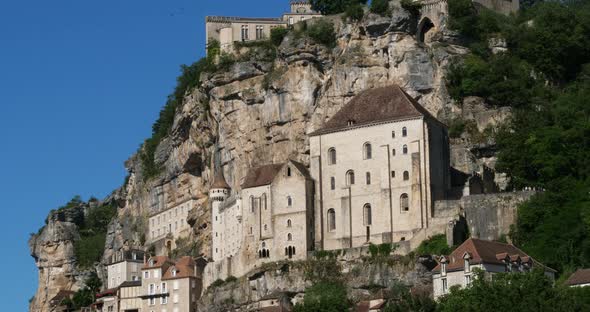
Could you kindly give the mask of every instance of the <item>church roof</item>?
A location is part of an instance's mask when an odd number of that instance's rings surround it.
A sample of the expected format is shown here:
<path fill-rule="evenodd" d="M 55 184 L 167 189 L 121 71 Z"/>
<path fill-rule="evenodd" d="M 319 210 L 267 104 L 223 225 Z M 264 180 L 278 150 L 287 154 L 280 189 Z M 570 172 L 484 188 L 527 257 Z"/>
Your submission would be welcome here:
<path fill-rule="evenodd" d="M 244 182 L 242 186 L 243 189 L 261 186 L 271 184 L 274 179 L 281 169 L 284 164 L 272 164 L 268 165 L 265 165 L 255 168 L 249 170 Z"/>
<path fill-rule="evenodd" d="M 314 136 L 336 132 L 384 122 L 425 117 L 437 121 L 432 115 L 413 98 L 397 85 L 370 89 L 362 92 L 356 96 L 339 111 L 321 128 L 311 133 L 310 136 Z"/>
<path fill-rule="evenodd" d="M 214 180 L 211 186 L 211 189 L 231 189 L 227 182 L 226 181 L 223 174 L 223 170 L 220 168 L 216 170 L 216 174 L 215 175 Z"/>
<path fill-rule="evenodd" d="M 249 170 L 247 175 L 242 186 L 243 189 L 267 185 L 271 184 L 277 175 L 281 170 L 286 163 L 282 163 L 280 164 L 273 164 L 265 165 L 255 168 Z M 305 165 L 293 160 L 288 161 L 307 179 L 312 179 Z"/>

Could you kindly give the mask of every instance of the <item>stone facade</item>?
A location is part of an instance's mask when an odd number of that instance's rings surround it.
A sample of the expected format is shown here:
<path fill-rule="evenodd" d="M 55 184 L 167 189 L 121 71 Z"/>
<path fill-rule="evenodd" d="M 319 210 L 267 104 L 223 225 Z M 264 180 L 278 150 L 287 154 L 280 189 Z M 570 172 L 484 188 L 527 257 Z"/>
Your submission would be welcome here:
<path fill-rule="evenodd" d="M 206 25 L 207 47 L 212 39 L 219 42 L 222 50 L 227 52 L 231 51 L 234 42 L 238 41 L 245 42 L 249 41 L 269 39 L 270 35 L 272 29 L 278 27 L 287 27 L 298 22 L 321 16 L 318 12 L 313 11 L 310 4 L 306 1 L 297 0 L 290 3 L 291 11 L 278 18 L 249 18 L 241 17 L 209 16 L 206 17 Z"/>
<path fill-rule="evenodd" d="M 328 250 L 357 247 L 371 243 L 377 244 L 395 242 L 411 239 L 415 232 L 428 227 L 429 219 L 433 217 L 434 200 L 444 199 L 449 186 L 449 176 L 448 139 L 446 127 L 429 115 L 423 115 L 417 103 L 397 86 L 392 86 L 368 91 L 355 98 L 320 129 L 311 134 L 310 141 L 312 176 L 316 182 L 316 246 Z M 364 115 L 367 110 L 376 110 Z"/>
<path fill-rule="evenodd" d="M 122 250 L 112 255 L 110 261 L 106 264 L 108 280 L 107 283 L 107 288 L 110 289 L 116 288 L 124 282 L 131 281 L 139 281 L 141 278 L 141 267 L 144 261 L 144 252 L 140 250 Z"/>
<path fill-rule="evenodd" d="M 187 222 L 188 215 L 190 210 L 196 207 L 198 201 L 194 187 L 194 181 L 196 177 L 190 174 L 183 174 L 160 186 L 155 187 L 152 192 L 152 198 L 150 208 L 150 215 L 148 219 L 148 229 L 147 240 L 148 244 L 153 244 L 157 248 L 158 254 L 174 249 L 176 239 L 188 237 L 191 231 Z"/>
<path fill-rule="evenodd" d="M 140 298 L 142 298 L 142 307 L 141 311 L 160 312 L 196 312 L 196 304 L 201 292 L 200 279 L 197 275 L 196 265 L 193 259 L 189 257 L 184 257 L 175 262 L 164 256 L 157 256 L 149 259 L 142 269 L 143 276 L 141 293 Z"/>

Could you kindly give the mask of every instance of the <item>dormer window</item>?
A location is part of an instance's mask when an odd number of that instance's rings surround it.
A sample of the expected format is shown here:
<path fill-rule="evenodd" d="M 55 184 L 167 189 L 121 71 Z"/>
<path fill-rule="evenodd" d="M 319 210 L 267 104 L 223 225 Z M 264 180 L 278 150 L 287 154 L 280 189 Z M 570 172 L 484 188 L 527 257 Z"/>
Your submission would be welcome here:
<path fill-rule="evenodd" d="M 173 277 L 176 277 L 177 275 L 177 270 L 174 268 L 172 268 L 171 272 Z"/>
<path fill-rule="evenodd" d="M 463 257 L 464 261 L 464 271 L 465 273 L 469 273 L 470 271 L 470 264 L 469 259 L 470 261 L 471 256 L 470 254 L 466 252 Z"/>
<path fill-rule="evenodd" d="M 441 269 L 441 276 L 446 276 L 447 270 L 447 261 L 446 257 L 443 256 L 440 261 Z"/>
<path fill-rule="evenodd" d="M 154 261 L 155 260 L 151 259 L 149 261 L 149 266 L 154 266 Z"/>

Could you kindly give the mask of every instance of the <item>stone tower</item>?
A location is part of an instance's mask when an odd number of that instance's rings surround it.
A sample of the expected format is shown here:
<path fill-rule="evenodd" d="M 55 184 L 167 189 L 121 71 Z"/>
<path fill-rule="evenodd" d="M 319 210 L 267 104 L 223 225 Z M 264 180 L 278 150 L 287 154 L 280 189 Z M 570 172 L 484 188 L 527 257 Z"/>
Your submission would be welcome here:
<path fill-rule="evenodd" d="M 219 249 L 222 245 L 222 238 L 220 234 L 223 228 L 220 209 L 226 199 L 229 197 L 231 189 L 225 180 L 222 169 L 220 168 L 216 170 L 215 177 L 209 191 L 209 199 L 211 204 L 212 214 L 212 249 L 213 261 L 219 261 Z"/>

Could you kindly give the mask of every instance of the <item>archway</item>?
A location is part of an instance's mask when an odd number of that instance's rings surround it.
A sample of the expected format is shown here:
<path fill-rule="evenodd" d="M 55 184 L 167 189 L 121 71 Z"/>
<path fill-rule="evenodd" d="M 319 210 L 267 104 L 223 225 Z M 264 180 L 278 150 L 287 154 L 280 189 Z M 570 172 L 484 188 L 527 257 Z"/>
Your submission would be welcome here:
<path fill-rule="evenodd" d="M 435 25 L 427 16 L 420 21 L 418 28 L 417 38 L 419 42 L 427 43 L 430 42 L 435 29 Z"/>

